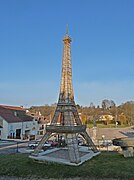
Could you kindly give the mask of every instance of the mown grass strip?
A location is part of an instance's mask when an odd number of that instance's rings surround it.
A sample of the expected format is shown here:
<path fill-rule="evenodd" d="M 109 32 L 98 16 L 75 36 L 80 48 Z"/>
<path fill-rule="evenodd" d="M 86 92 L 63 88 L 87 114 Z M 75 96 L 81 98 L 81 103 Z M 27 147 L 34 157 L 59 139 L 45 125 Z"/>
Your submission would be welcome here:
<path fill-rule="evenodd" d="M 125 158 L 120 154 L 118 154 L 107 152 L 103 153 L 100 154 L 102 155 L 97 156 L 78 167 L 74 167 L 60 164 L 52 163 L 48 162 L 40 163 L 28 158 L 28 154 L 24 154 L 4 155 L 0 155 L 0 176 L 6 176 L 24 177 L 51 178 L 68 178 L 79 177 L 84 178 L 88 177 L 93 178 L 108 178 L 129 179 L 134 179 L 134 158 Z"/>

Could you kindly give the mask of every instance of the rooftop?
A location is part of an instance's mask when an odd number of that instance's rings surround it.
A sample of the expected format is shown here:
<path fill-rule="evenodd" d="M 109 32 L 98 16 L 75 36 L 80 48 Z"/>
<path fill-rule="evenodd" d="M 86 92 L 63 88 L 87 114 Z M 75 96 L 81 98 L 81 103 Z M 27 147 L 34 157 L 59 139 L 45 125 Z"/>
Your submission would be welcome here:
<path fill-rule="evenodd" d="M 25 109 L 21 107 L 10 106 L 6 106 L 0 105 L 0 115 L 3 119 L 9 123 L 15 123 L 19 122 L 32 121 L 32 117 L 27 115 L 26 114 Z"/>

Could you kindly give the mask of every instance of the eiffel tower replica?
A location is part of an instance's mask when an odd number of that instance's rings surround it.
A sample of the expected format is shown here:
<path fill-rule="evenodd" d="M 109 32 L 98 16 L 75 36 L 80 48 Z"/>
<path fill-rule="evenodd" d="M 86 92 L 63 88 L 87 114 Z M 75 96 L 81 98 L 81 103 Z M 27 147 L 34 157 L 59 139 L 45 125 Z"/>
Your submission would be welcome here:
<path fill-rule="evenodd" d="M 66 33 L 66 34 L 63 40 L 64 44 L 63 50 L 62 67 L 62 74 L 60 86 L 60 91 L 58 103 L 52 120 L 50 124 L 46 126 L 46 132 L 39 144 L 37 148 L 35 150 L 31 157 L 37 159 L 41 160 L 41 159 L 37 157 L 41 157 L 40 152 L 45 142 L 52 136 L 58 133 L 59 137 L 64 135 L 66 144 L 67 146 L 63 149 L 66 149 L 66 153 L 68 158 L 68 162 L 73 165 L 74 164 L 81 164 L 82 160 L 82 152 L 79 150 L 81 149 L 78 145 L 78 135 L 80 135 L 85 141 L 88 147 L 88 151 L 83 154 L 85 155 L 90 154 L 89 158 L 87 157 L 85 160 L 91 159 L 91 151 L 93 154 L 93 156 L 97 155 L 99 152 L 86 131 L 86 126 L 82 124 L 75 104 L 72 83 L 72 73 L 71 54 L 71 50 L 70 46 L 71 42 L 71 39 L 68 34 L 68 30 L 67 28 Z M 49 156 L 50 155 L 46 153 L 47 161 L 51 160 L 51 156 Z M 56 152 L 53 152 L 53 156 L 56 155 Z M 56 163 L 57 161 L 58 163 L 58 157 L 57 159 Z M 58 150 L 61 148 L 57 148 Z"/>

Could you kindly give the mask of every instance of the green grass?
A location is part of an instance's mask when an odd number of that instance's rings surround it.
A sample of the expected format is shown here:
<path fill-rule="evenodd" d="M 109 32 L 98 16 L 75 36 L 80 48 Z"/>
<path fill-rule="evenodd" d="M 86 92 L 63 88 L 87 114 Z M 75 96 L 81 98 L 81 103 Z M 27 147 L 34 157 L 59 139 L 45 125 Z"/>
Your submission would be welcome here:
<path fill-rule="evenodd" d="M 78 167 L 74 167 L 70 166 L 47 162 L 41 163 L 35 161 L 31 159 L 29 159 L 27 154 L 5 155 L 1 155 L 0 158 L 0 176 L 12 176 L 16 177 L 45 178 L 68 178 L 79 177 L 83 178 L 87 177 L 94 178 L 100 178 L 100 179 L 104 178 L 108 178 L 129 179 L 134 179 L 134 158 L 125 158 L 120 154 L 116 154 L 108 152 L 105 152 L 100 155 L 95 157 Z"/>

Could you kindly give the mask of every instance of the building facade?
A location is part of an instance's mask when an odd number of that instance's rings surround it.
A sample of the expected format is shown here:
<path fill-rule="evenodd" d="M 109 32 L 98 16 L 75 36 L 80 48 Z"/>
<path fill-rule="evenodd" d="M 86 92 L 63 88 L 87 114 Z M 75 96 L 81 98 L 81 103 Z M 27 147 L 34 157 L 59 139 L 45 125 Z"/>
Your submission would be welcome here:
<path fill-rule="evenodd" d="M 26 114 L 26 113 L 25 109 L 21 107 L 5 106 L 0 106 L 0 139 L 29 139 L 31 135 L 32 136 L 36 137 L 36 136 L 38 133 L 39 125 L 37 120 L 30 116 Z"/>

